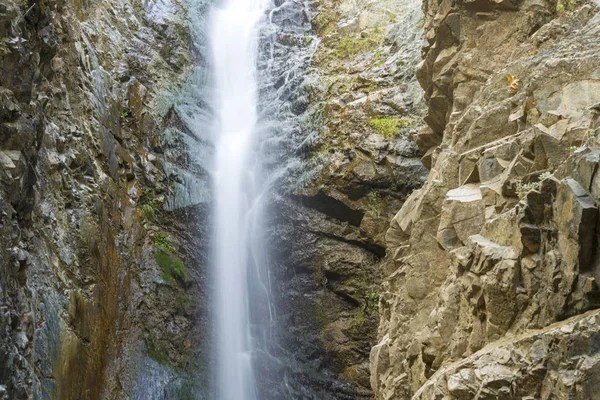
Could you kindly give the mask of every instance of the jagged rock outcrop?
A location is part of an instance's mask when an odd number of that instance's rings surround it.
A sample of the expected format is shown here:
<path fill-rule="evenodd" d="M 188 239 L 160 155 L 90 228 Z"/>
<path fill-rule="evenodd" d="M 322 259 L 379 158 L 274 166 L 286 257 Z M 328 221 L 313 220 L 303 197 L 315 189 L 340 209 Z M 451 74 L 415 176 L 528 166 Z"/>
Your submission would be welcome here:
<path fill-rule="evenodd" d="M 185 211 L 167 213 L 162 206 L 170 196 L 174 177 L 165 174 L 164 127 L 174 122 L 158 111 L 161 88 L 177 82 L 186 75 L 193 60 L 184 3 L 176 1 L 28 1 L 4 0 L 0 5 L 0 229 L 0 399 L 45 399 L 156 398 L 181 398 L 199 380 L 186 380 L 186 372 L 195 369 L 199 358 L 189 349 L 199 349 L 198 306 L 190 299 L 199 299 L 200 271 L 190 271 L 183 265 L 197 257 L 184 228 L 177 229 Z"/>
<path fill-rule="evenodd" d="M 597 388 L 596 379 L 586 379 L 597 369 L 597 350 L 593 344 L 599 332 L 596 313 L 567 319 L 598 307 L 597 205 L 600 198 L 595 187 L 600 119 L 600 20 L 596 3 L 462 1 L 424 2 L 426 49 L 416 76 L 425 90 L 428 105 L 427 126 L 418 133 L 417 142 L 431 171 L 423 188 L 413 193 L 394 218 L 385 238 L 388 250 L 380 309 L 379 343 L 371 351 L 371 383 L 378 399 L 489 398 L 593 398 Z"/>

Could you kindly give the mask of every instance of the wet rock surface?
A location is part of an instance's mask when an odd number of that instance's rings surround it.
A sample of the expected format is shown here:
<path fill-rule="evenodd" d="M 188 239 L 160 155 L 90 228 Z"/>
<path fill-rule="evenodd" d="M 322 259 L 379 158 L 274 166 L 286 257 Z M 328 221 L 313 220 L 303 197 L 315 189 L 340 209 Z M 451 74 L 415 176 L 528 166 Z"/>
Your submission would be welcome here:
<path fill-rule="evenodd" d="M 203 263 L 183 222 L 192 214 L 182 208 L 176 212 L 166 212 L 167 199 L 172 197 L 177 175 L 165 173 L 165 130 L 173 122 L 158 111 L 161 89 L 186 77 L 193 60 L 184 4 L 176 1 L 4 1 L 0 4 L 0 161 L 1 230 L 0 295 L 0 398 L 15 399 L 185 398 L 198 382 L 201 347 L 198 320 L 203 318 L 199 301 L 203 285 L 201 270 L 189 270 L 184 266 Z M 194 381 L 187 375 L 194 371 Z"/>
<path fill-rule="evenodd" d="M 284 136 L 290 148 L 280 190 L 273 196 L 269 238 L 274 247 L 272 281 L 280 333 L 277 341 L 282 348 L 272 350 L 282 361 L 288 389 L 272 398 L 347 399 L 372 399 L 369 377 L 369 350 L 376 342 L 380 288 L 380 263 L 385 254 L 385 236 L 390 220 L 412 190 L 422 184 L 426 171 L 420 160 L 421 154 L 411 138 L 418 130 L 424 110 L 423 96 L 413 72 L 419 60 L 419 51 L 422 41 L 420 21 L 422 15 L 416 2 L 316 2 L 304 12 L 310 17 L 309 31 L 296 28 L 276 33 L 274 49 L 283 49 L 287 60 L 293 60 L 298 48 L 304 48 L 309 61 L 302 64 L 302 70 L 290 73 L 286 63 L 275 60 L 274 87 L 285 105 L 277 118 L 289 127 Z"/>

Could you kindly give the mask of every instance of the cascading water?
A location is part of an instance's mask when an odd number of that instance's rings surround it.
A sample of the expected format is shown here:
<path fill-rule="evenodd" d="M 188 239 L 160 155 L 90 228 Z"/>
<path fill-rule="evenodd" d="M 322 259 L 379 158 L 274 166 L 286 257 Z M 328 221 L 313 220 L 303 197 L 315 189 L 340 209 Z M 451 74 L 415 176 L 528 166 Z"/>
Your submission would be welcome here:
<path fill-rule="evenodd" d="M 251 400 L 256 398 L 256 387 L 252 365 L 252 354 L 256 351 L 251 330 L 251 313 L 249 288 L 252 280 L 251 268 L 254 263 L 248 260 L 265 258 L 256 251 L 264 251 L 263 246 L 253 244 L 257 197 L 253 188 L 255 158 L 253 134 L 257 128 L 257 82 L 258 23 L 263 13 L 263 0 L 225 0 L 224 4 L 212 11 L 209 33 L 214 91 L 213 105 L 216 115 L 213 132 L 215 145 L 215 161 L 213 177 L 215 196 L 214 276 L 216 325 L 216 398 L 223 400 Z"/>

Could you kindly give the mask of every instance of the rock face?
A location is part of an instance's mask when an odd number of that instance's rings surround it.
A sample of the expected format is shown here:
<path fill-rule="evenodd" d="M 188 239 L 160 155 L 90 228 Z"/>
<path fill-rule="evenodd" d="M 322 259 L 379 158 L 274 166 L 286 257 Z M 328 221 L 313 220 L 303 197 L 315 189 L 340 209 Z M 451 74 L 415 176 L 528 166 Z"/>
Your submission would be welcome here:
<path fill-rule="evenodd" d="M 260 112 L 265 121 L 283 121 L 283 136 L 267 137 L 264 145 L 275 149 L 265 163 L 282 189 L 274 192 L 266 236 L 274 244 L 272 289 L 277 311 L 277 338 L 258 370 L 277 371 L 259 389 L 262 398 L 359 399 L 411 399 L 594 398 L 598 389 L 599 286 L 598 221 L 600 141 L 600 18 L 597 4 L 580 1 L 426 1 L 423 6 L 411 1 L 324 1 L 312 3 L 275 2 L 269 12 L 269 30 L 261 39 L 264 89 Z M 0 9 L 0 399 L 170 399 L 211 398 L 208 387 L 210 358 L 206 276 L 209 188 L 206 166 L 211 150 L 204 130 L 209 116 L 203 95 L 205 40 L 202 29 L 189 30 L 188 23 L 202 27 L 208 4 L 201 0 L 3 1 Z"/>
<path fill-rule="evenodd" d="M 426 45 L 417 76 L 427 95 L 427 126 L 420 131 L 416 140 L 431 171 L 423 188 L 414 192 L 395 216 L 386 235 L 387 252 L 380 305 L 379 343 L 371 350 L 371 383 L 377 399 L 595 398 L 598 386 L 595 372 L 599 365 L 595 342 L 600 332 L 596 313 L 582 314 L 598 307 L 598 270 L 597 235 L 599 190 L 596 186 L 600 124 L 600 18 L 597 4 L 584 2 L 565 3 L 463 1 L 424 1 Z"/>
<path fill-rule="evenodd" d="M 0 288 L 0 399 L 168 399 L 209 398 L 210 328 L 206 298 L 210 287 L 205 275 L 209 239 L 207 210 L 210 199 L 207 165 L 212 149 L 205 128 L 211 115 L 204 96 L 206 40 L 203 30 L 208 4 L 201 0 L 95 0 L 4 0 L 0 6 Z M 425 106 L 414 74 L 422 39 L 422 14 L 417 3 L 391 2 L 360 4 L 351 1 L 315 4 L 275 2 L 269 12 L 269 28 L 261 39 L 262 58 L 265 85 L 260 114 L 294 128 L 284 146 L 266 142 L 292 159 L 284 174 L 285 186 L 273 196 L 273 211 L 267 234 L 277 251 L 274 255 L 275 295 L 281 329 L 272 350 L 282 365 L 266 365 L 264 370 L 282 369 L 285 380 L 276 374 L 259 388 L 262 398 L 371 399 L 368 352 L 376 342 L 380 275 L 378 269 L 385 252 L 385 234 L 390 220 L 412 189 L 420 186 L 426 177 L 418 149 L 409 137 L 418 131 Z"/>
<path fill-rule="evenodd" d="M 385 233 L 394 214 L 402 205 L 407 195 L 424 181 L 426 171 L 421 162 L 419 150 L 410 138 L 417 133 L 425 110 L 422 93 L 412 72 L 419 61 L 419 50 L 422 44 L 422 14 L 418 3 L 410 1 L 344 2 L 321 2 L 309 9 L 314 37 L 289 33 L 277 35 L 278 45 L 291 47 L 306 45 L 313 53 L 310 62 L 301 73 L 297 86 L 291 90 L 277 89 L 282 93 L 294 92 L 289 100 L 292 115 L 278 118 L 289 124 L 296 120 L 299 129 L 289 134 L 295 147 L 283 187 L 274 200 L 270 239 L 274 246 L 274 291 L 281 336 L 278 343 L 287 351 L 276 352 L 289 370 L 287 383 L 296 390 L 272 398 L 355 399 L 372 399 L 369 377 L 369 350 L 376 342 L 381 261 L 385 253 Z M 278 82 L 290 82 L 290 72 L 284 69 Z"/>
<path fill-rule="evenodd" d="M 177 83 L 189 70 L 192 58 L 185 8 L 181 2 L 166 0 L 152 1 L 27 1 L 5 0 L 0 4 L 0 305 L 0 399 L 183 398 L 194 383 L 186 379 L 186 373 L 195 369 L 202 335 L 198 327 L 199 306 L 189 299 L 200 299 L 201 270 L 191 271 L 184 266 L 199 258 L 180 225 L 186 211 L 166 212 L 163 205 L 171 195 L 176 175 L 164 173 L 167 160 L 164 128 L 177 122 L 160 111 L 162 87 Z"/>

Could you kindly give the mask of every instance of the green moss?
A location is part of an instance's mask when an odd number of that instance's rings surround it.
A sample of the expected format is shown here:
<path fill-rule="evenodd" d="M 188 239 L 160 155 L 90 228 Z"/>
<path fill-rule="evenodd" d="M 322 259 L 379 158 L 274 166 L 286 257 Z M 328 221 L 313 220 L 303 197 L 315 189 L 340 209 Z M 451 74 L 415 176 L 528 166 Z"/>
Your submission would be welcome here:
<path fill-rule="evenodd" d="M 403 117 L 401 118 L 382 118 L 372 119 L 370 122 L 371 126 L 380 134 L 387 138 L 392 138 L 396 136 L 402 128 L 407 128 L 415 124 L 415 119 L 407 117 Z"/>
<path fill-rule="evenodd" d="M 327 33 L 333 29 L 338 18 L 337 14 L 331 10 L 327 9 L 319 13 L 314 17 L 312 22 L 317 34 L 321 35 L 321 36 Z"/>
<path fill-rule="evenodd" d="M 156 250 L 155 255 L 155 259 L 161 270 L 163 275 L 163 280 L 170 285 L 174 285 L 177 281 L 181 281 L 185 280 L 186 276 L 185 271 L 185 267 L 182 261 L 170 251 L 161 248 Z"/>
<path fill-rule="evenodd" d="M 373 34 L 375 35 L 358 38 L 352 38 L 346 37 L 339 40 L 335 48 L 334 56 L 338 58 L 350 58 L 362 53 L 375 49 L 381 42 L 382 37 L 378 34 Z"/>
<path fill-rule="evenodd" d="M 384 64 L 386 60 L 385 58 L 382 58 L 383 52 L 383 50 L 378 50 L 373 57 L 372 61 L 374 67 L 378 67 Z"/>
<path fill-rule="evenodd" d="M 162 350 L 158 348 L 152 337 L 148 337 L 144 340 L 147 352 L 149 357 L 161 364 L 170 366 L 170 363 L 168 357 Z"/>
<path fill-rule="evenodd" d="M 177 293 L 175 300 L 175 309 L 178 314 L 185 315 L 189 315 L 193 312 L 195 303 L 185 291 L 181 291 Z"/>
<path fill-rule="evenodd" d="M 364 324 L 365 319 L 365 315 L 364 312 L 360 311 L 354 316 L 354 320 L 355 324 L 360 325 Z"/>

